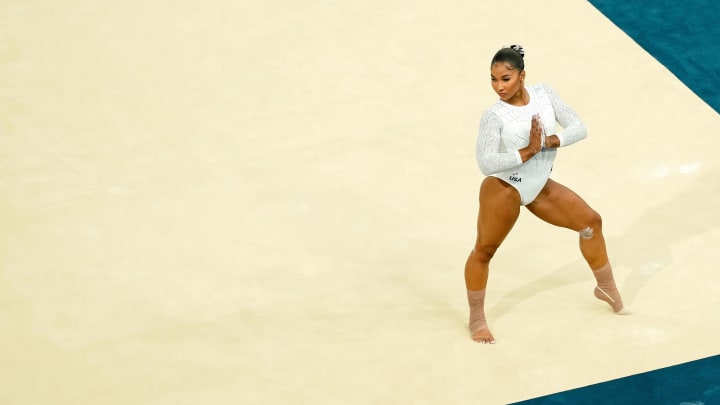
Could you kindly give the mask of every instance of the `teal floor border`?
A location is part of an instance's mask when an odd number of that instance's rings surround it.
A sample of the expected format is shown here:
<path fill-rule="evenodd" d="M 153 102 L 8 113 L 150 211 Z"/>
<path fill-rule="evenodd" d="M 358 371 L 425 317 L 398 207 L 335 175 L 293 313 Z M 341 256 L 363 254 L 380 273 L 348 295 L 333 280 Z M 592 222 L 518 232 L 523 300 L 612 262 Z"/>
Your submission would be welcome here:
<path fill-rule="evenodd" d="M 584 405 L 631 405 L 641 404 L 654 405 L 711 405 L 720 404 L 720 356 L 711 357 L 686 363 L 589 386 L 515 403 L 515 405 L 559 405 L 563 404 Z"/>
<path fill-rule="evenodd" d="M 643 48 L 665 66 L 694 92 L 716 111 L 720 113 L 720 51 L 717 44 L 720 39 L 720 0 L 690 0 L 681 2 L 666 0 L 635 0 L 631 1 L 613 0 L 590 0 L 591 4 L 599 10 Z"/>

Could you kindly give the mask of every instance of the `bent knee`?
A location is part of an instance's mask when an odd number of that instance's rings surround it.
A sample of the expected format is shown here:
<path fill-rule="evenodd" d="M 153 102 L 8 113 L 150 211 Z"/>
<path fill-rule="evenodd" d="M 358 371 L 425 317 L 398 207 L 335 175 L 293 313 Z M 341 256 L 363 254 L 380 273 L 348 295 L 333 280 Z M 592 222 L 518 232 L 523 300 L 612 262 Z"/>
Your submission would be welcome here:
<path fill-rule="evenodd" d="M 583 222 L 583 227 L 579 230 L 579 234 L 582 239 L 590 239 L 597 233 L 602 232 L 602 218 L 596 211 L 592 211 L 590 215 Z"/>
<path fill-rule="evenodd" d="M 499 246 L 485 245 L 481 245 L 475 247 L 472 252 L 472 257 L 476 260 L 485 263 L 489 262 L 494 256 Z"/>

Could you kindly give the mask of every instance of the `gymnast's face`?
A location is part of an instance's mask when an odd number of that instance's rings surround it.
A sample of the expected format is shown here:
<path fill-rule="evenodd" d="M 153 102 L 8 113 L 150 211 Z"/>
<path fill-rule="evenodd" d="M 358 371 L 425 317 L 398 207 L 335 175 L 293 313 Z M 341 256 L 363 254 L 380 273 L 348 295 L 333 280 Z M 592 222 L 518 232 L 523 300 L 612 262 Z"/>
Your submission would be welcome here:
<path fill-rule="evenodd" d="M 519 72 L 517 68 L 514 68 L 505 62 L 497 62 L 491 66 L 491 83 L 495 92 L 499 95 L 500 99 L 514 105 L 524 105 L 522 90 L 524 86 L 525 71 Z"/>

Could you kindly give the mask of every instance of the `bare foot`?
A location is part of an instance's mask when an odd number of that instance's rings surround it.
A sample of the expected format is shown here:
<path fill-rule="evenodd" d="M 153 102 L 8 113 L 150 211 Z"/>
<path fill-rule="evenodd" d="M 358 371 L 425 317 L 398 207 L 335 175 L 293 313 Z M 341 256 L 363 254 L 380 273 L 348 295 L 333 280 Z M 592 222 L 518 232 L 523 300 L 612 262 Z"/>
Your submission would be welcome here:
<path fill-rule="evenodd" d="M 485 289 L 475 291 L 467 290 L 468 301 L 470 310 L 469 323 L 469 329 L 471 333 L 471 338 L 477 342 L 487 344 L 494 344 L 495 341 L 487 325 L 485 318 L 484 309 Z"/>
<path fill-rule="evenodd" d="M 629 314 L 629 311 L 625 309 L 620 295 L 618 290 L 613 286 L 606 286 L 602 289 L 600 286 L 596 286 L 594 290 L 594 295 L 596 298 L 606 302 L 610 305 L 615 313 L 620 314 Z"/>
<path fill-rule="evenodd" d="M 471 337 L 475 342 L 486 344 L 496 344 L 493 336 L 484 320 L 476 320 L 470 323 Z"/>
<path fill-rule="evenodd" d="M 593 270 L 593 274 L 597 282 L 597 284 L 594 290 L 594 296 L 599 299 L 608 303 L 616 314 L 629 314 L 629 311 L 625 310 L 620 294 L 615 283 L 610 263 L 608 263 L 598 269 Z"/>

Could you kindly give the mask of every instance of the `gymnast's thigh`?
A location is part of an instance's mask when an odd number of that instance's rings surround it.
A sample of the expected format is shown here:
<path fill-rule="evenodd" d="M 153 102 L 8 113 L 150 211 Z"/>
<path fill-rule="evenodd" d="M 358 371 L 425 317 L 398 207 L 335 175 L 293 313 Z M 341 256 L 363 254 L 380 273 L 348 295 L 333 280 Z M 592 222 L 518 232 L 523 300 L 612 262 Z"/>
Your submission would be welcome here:
<path fill-rule="evenodd" d="M 546 222 L 558 226 L 578 231 L 600 221 L 599 214 L 592 209 L 579 195 L 567 187 L 551 179 L 549 179 L 545 186 L 535 200 L 525 207 L 539 218 Z"/>
<path fill-rule="evenodd" d="M 483 182 L 481 186 L 479 199 L 480 203 L 477 226 L 478 233 L 476 244 L 476 249 L 486 247 L 497 248 L 503 241 L 514 225 L 519 215 L 521 203 L 520 194 L 513 186 L 502 180 L 493 176 L 489 176 Z"/>

